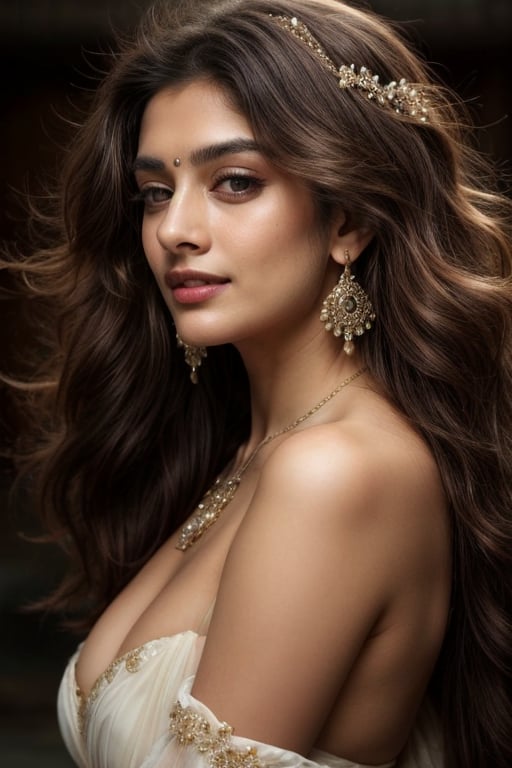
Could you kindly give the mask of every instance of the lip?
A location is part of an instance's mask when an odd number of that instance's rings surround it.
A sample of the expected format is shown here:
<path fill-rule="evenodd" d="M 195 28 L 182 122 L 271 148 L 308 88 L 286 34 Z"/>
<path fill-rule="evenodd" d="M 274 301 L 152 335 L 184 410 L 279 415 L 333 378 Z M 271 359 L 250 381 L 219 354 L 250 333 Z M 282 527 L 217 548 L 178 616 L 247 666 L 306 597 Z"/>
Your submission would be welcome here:
<path fill-rule="evenodd" d="M 165 275 L 165 282 L 171 290 L 175 299 L 180 303 L 195 303 L 204 301 L 224 291 L 229 283 L 228 279 L 215 274 L 193 270 L 172 270 Z"/>

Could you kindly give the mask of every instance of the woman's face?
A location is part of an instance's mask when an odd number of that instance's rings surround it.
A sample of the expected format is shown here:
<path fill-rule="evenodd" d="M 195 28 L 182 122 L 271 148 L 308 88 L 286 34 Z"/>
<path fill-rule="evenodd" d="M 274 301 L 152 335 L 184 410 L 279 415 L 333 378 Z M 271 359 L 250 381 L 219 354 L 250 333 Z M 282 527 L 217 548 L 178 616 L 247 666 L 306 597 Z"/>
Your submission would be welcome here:
<path fill-rule="evenodd" d="M 135 174 L 144 206 L 142 237 L 146 257 L 181 337 L 189 344 L 200 345 L 278 340 L 292 334 L 318 332 L 318 317 L 323 297 L 334 285 L 339 269 L 329 257 L 326 235 L 320 236 L 315 207 L 309 190 L 296 179 L 275 168 L 257 148 L 253 132 L 245 117 L 233 109 L 221 89 L 203 80 L 162 90 L 149 101 L 142 120 Z"/>

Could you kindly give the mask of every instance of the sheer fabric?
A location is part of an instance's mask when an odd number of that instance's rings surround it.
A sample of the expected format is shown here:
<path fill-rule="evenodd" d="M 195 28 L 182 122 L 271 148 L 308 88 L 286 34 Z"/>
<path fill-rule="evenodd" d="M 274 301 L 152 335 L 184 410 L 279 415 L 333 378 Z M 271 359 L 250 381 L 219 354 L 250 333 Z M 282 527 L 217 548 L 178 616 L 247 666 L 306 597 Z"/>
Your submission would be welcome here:
<path fill-rule="evenodd" d="M 280 748 L 231 735 L 208 708 L 191 696 L 190 692 L 206 637 L 191 631 L 186 632 L 152 641 L 115 660 L 95 684 L 89 696 L 85 699 L 76 687 L 75 666 L 80 648 L 69 661 L 60 687 L 58 699 L 58 716 L 63 738 L 71 755 L 79 768 L 210 768 L 220 765 L 230 768 L 368 768 L 318 750 L 313 750 L 307 758 Z M 432 714 L 424 707 L 405 752 L 396 764 L 396 768 L 441 768 L 442 764 L 437 725 Z M 172 733 L 170 714 L 174 710 L 174 727 L 183 727 L 183 711 L 193 724 L 185 745 L 178 732 Z M 198 723 L 204 734 L 199 738 Z M 391 763 L 377 768 L 391 768 Z"/>

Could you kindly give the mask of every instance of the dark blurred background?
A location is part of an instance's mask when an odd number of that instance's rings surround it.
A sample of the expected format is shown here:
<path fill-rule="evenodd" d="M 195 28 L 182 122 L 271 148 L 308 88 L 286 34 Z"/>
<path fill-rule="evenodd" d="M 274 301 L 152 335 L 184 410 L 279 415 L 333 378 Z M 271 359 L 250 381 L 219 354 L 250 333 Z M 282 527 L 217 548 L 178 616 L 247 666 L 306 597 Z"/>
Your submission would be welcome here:
<path fill-rule="evenodd" d="M 104 53 L 112 43 L 114 30 L 128 31 L 148 4 L 148 0 L 0 0 L 0 70 L 3 74 L 0 101 L 0 162 L 2 183 L 0 187 L 0 237 L 4 242 L 23 241 L 27 220 L 22 191 L 40 194 L 46 180 L 56 176 L 63 148 L 72 131 L 71 121 L 80 119 L 105 63 Z M 0 766 L 6 768 L 68 768 L 72 765 L 60 743 L 55 716 L 56 690 L 65 660 L 74 648 L 77 640 L 59 629 L 54 619 L 20 613 L 19 606 L 44 594 L 56 581 L 63 567 L 59 554 L 50 546 L 30 544 L 19 535 L 33 533 L 38 529 L 21 497 L 9 505 L 7 494 L 11 479 L 8 463 L 2 462 L 0 477 L 0 508 L 2 515 L 2 534 L 0 538 L 0 606 L 3 630 L 0 635 Z M 443 80 L 469 102 L 481 150 L 493 157 L 503 172 L 510 173 L 512 162 L 511 85 L 512 0 L 370 0 L 366 5 L 392 19 L 404 22 L 409 34 Z M 9 369 L 15 356 L 23 358 L 23 326 L 15 322 L 20 306 L 9 301 L 0 303 L 0 358 L 2 370 Z M 3 416 L 0 424 L 3 431 L 15 429 L 6 397 L 0 393 Z"/>

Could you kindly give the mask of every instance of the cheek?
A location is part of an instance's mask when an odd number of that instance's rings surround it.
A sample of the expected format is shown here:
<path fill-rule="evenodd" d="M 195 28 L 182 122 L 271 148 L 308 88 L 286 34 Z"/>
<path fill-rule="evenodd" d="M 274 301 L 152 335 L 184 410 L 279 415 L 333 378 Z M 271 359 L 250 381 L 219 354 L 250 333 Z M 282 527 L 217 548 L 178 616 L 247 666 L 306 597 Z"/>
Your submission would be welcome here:
<path fill-rule="evenodd" d="M 310 199 L 299 195 L 297 200 L 287 201 L 287 205 L 282 205 L 278 216 L 274 216 L 272 231 L 276 244 L 287 250 L 296 249 L 300 252 L 314 252 L 319 246 L 319 238 L 315 236 L 317 229 L 315 210 Z"/>
<path fill-rule="evenodd" d="M 141 238 L 142 246 L 146 259 L 151 270 L 156 275 L 158 264 L 158 260 L 157 255 L 159 250 L 158 247 L 158 242 L 156 238 L 155 227 L 150 224 L 145 218 L 142 225 Z"/>
<path fill-rule="evenodd" d="M 302 250 L 313 241 L 313 234 L 317 228 L 316 221 L 316 213 L 310 197 L 301 191 L 291 190 L 286 187 L 273 189 L 269 194 L 265 195 L 254 205 L 249 207 L 245 216 L 245 209 L 236 219 L 236 241 L 238 249 L 248 254 L 257 251 L 261 259 L 267 256 L 274 258 L 284 252 L 299 248 Z M 216 233 L 230 233 L 234 222 L 230 220 L 220 220 Z"/>

